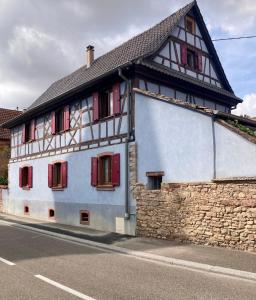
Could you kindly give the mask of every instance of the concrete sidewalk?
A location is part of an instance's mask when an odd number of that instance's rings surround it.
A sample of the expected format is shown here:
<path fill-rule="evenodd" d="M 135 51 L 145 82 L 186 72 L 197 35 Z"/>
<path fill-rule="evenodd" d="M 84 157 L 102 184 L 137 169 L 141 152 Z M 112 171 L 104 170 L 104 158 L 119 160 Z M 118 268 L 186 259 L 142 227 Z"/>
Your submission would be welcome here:
<path fill-rule="evenodd" d="M 28 218 L 18 217 L 4 214 L 0 214 L 0 220 L 3 220 L 16 223 L 34 228 L 46 230 L 82 239 L 105 244 L 127 249 L 165 257 L 214 266 L 216 266 L 249 272 L 256 273 L 256 253 L 252 253 L 240 251 L 214 247 L 180 243 L 176 241 L 169 241 L 135 237 L 100 231 L 84 228 L 71 226 L 50 222 L 44 222 Z"/>

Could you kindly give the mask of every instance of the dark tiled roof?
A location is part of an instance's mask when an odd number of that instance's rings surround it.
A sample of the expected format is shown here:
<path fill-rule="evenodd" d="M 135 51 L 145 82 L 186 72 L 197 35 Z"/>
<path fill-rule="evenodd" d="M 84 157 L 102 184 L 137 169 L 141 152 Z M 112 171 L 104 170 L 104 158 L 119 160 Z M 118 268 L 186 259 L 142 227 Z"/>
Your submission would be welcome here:
<path fill-rule="evenodd" d="M 187 5 L 158 24 L 142 33 L 134 37 L 113 50 L 98 58 L 94 61 L 90 68 L 84 66 L 67 76 L 53 83 L 28 109 L 29 110 L 53 99 L 81 85 L 91 81 L 103 75 L 143 56 L 148 55 L 157 50 L 169 35 L 171 30 L 175 26 L 182 16 L 186 15 L 196 2 L 192 2 Z"/>
<path fill-rule="evenodd" d="M 0 124 L 10 120 L 22 114 L 22 112 L 16 110 L 12 110 L 1 108 L 0 109 Z M 5 128 L 1 128 L 0 126 L 0 140 L 6 140 L 10 139 L 10 130 Z"/>

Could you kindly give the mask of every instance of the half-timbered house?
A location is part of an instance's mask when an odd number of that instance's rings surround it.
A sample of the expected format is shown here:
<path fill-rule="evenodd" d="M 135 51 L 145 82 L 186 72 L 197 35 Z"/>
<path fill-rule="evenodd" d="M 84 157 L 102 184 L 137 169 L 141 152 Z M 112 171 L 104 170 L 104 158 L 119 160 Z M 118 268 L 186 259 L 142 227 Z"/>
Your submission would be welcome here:
<path fill-rule="evenodd" d="M 10 213 L 75 225 L 87 226 L 98 229 L 134 234 L 136 225 L 136 203 L 132 195 L 132 186 L 137 182 L 146 183 L 149 189 L 158 189 L 162 181 L 175 182 L 208 181 L 219 177 L 256 176 L 255 145 L 252 139 L 245 139 L 235 125 L 239 122 L 251 128 L 255 127 L 256 122 L 233 116 L 230 111 L 243 100 L 236 97 L 227 79 L 197 4 L 193 1 L 155 26 L 138 35 L 102 56 L 94 60 L 94 47 L 87 46 L 87 64 L 73 73 L 55 82 L 19 117 L 5 124 L 12 132 L 11 157 L 9 167 L 9 196 L 5 203 L 5 210 Z"/>

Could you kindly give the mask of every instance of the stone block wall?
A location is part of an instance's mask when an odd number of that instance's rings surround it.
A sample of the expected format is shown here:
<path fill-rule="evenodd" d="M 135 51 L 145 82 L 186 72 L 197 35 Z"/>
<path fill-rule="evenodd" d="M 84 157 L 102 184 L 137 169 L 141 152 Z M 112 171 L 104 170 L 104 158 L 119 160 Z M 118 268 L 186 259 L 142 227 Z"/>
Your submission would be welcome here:
<path fill-rule="evenodd" d="M 227 247 L 235 249 L 251 251 L 256 253 L 256 180 L 245 180 L 241 181 L 225 181 L 213 183 L 177 184 L 173 184 L 163 183 L 161 190 L 150 191 L 145 189 L 144 185 L 136 184 L 135 195 L 137 203 L 137 235 L 165 239 L 177 239 L 183 241 L 189 241 L 197 244 L 201 244 Z"/>

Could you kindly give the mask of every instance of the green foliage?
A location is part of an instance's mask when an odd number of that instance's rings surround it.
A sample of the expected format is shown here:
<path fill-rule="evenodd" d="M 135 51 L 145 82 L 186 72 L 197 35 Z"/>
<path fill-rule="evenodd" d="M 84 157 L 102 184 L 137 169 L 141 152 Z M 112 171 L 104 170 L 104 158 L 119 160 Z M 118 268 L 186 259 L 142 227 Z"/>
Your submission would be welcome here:
<path fill-rule="evenodd" d="M 246 126 L 239 123 L 238 120 L 230 120 L 226 121 L 231 125 L 234 126 L 240 130 L 252 136 L 255 136 L 256 138 L 256 130 L 254 130 Z"/>
<path fill-rule="evenodd" d="M 8 178 L 4 176 L 1 176 L 0 179 L 0 185 L 8 185 Z"/>

